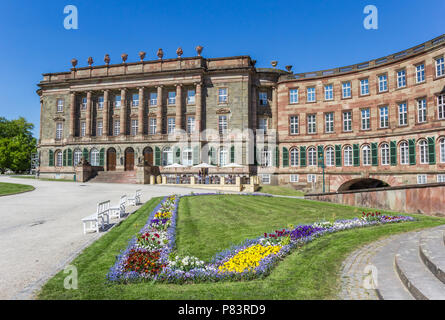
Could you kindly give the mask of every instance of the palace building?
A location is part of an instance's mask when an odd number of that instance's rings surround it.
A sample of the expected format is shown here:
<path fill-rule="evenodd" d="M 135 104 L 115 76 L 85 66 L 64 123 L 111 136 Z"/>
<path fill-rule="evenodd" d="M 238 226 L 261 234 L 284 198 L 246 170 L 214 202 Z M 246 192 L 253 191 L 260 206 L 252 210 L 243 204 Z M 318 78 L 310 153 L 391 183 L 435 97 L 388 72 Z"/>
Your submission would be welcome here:
<path fill-rule="evenodd" d="M 198 173 L 193 166 L 202 163 L 214 165 L 208 174 L 258 176 L 262 184 L 291 184 L 300 189 L 330 191 L 437 182 L 445 182 L 445 34 L 434 39 L 403 51 L 370 61 L 334 69 L 304 73 L 293 73 L 291 65 L 282 70 L 276 68 L 277 62 L 272 62 L 273 68 L 257 68 L 255 60 L 248 56 L 205 58 L 201 56 L 203 47 L 197 46 L 195 57 L 182 57 L 182 49 L 178 48 L 176 59 L 164 59 L 162 49 L 158 51 L 158 59 L 146 61 L 144 52 L 139 52 L 140 62 L 127 62 L 127 54 L 122 54 L 122 63 L 110 64 L 110 57 L 106 54 L 103 65 L 93 67 L 93 58 L 88 58 L 88 67 L 77 67 L 77 60 L 73 58 L 71 71 L 44 74 L 37 91 L 40 97 L 41 111 L 39 150 L 41 176 L 72 178 L 81 159 L 87 160 L 98 175 L 93 180 L 106 179 L 107 174 L 122 172 L 129 178 L 141 162 L 153 168 L 156 175 L 189 175 Z M 239 168 L 227 167 L 228 163 L 237 163 Z M 175 163 L 183 165 L 173 169 L 168 166 Z"/>

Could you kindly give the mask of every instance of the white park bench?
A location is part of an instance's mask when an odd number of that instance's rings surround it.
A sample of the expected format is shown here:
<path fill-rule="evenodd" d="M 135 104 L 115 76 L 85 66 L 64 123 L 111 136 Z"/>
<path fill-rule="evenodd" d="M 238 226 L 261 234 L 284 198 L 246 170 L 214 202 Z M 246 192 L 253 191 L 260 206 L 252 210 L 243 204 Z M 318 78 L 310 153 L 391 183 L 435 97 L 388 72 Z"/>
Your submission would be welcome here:
<path fill-rule="evenodd" d="M 110 216 L 112 218 L 116 218 L 120 219 L 121 217 L 125 215 L 125 208 L 127 201 L 127 197 L 128 196 L 124 195 L 120 197 L 120 199 L 119 204 L 115 206 L 109 208 Z"/>
<path fill-rule="evenodd" d="M 83 225 L 84 235 L 88 231 L 92 231 L 99 232 L 99 223 L 103 231 L 105 224 L 109 224 L 109 216 L 110 202 L 109 200 L 107 201 L 101 202 L 97 204 L 97 208 L 96 213 L 93 214 L 82 219 Z M 90 224 L 90 228 L 87 228 L 87 224 Z"/>
<path fill-rule="evenodd" d="M 134 197 L 131 197 L 127 198 L 127 204 L 130 205 L 140 205 L 141 203 L 141 198 L 142 194 L 140 189 L 136 190 Z"/>

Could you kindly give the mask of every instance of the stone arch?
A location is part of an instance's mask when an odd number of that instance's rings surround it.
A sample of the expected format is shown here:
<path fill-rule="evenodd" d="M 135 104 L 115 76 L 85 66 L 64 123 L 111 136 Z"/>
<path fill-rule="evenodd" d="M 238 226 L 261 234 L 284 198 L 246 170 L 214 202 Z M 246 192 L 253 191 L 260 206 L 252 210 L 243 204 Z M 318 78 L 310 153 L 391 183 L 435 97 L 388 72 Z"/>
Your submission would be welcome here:
<path fill-rule="evenodd" d="M 345 182 L 338 188 L 338 192 L 339 191 L 358 190 L 363 189 L 378 188 L 389 187 L 389 184 L 381 180 L 372 178 L 357 178 Z"/>

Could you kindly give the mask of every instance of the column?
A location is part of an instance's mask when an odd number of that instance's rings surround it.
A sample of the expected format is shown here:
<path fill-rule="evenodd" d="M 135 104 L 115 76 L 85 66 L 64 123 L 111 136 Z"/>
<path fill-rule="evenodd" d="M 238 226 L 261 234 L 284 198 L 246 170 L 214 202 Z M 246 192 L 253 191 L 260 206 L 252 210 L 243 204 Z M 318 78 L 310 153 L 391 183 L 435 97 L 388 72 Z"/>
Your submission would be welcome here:
<path fill-rule="evenodd" d="M 120 120 L 120 135 L 126 135 L 126 108 L 126 89 L 124 88 L 125 89 L 121 89 L 121 101 Z"/>
<path fill-rule="evenodd" d="M 145 88 L 141 87 L 139 89 L 139 97 L 138 116 L 138 135 L 143 136 L 144 131 L 144 89 Z"/>
<path fill-rule="evenodd" d="M 163 87 L 162 85 L 157 87 L 157 100 L 156 125 L 157 125 L 156 129 L 158 134 L 162 134 L 163 128 L 162 113 L 163 115 Z"/>
<path fill-rule="evenodd" d="M 182 124 L 182 84 L 177 84 L 176 87 L 176 97 L 175 101 L 176 107 L 176 113 L 175 126 L 176 130 L 178 130 L 183 129 Z"/>
<path fill-rule="evenodd" d="M 91 91 L 88 91 L 87 93 L 87 97 L 86 116 L 86 132 L 85 136 L 88 137 L 90 137 L 92 132 L 91 128 L 92 116 L 91 118 L 92 112 L 91 99 L 91 95 L 92 95 Z"/>
<path fill-rule="evenodd" d="M 195 109 L 196 107 L 195 115 L 196 119 L 195 120 L 196 132 L 201 133 L 201 128 L 202 108 L 202 86 L 201 82 L 196 84 L 195 95 Z"/>
<path fill-rule="evenodd" d="M 110 114 L 109 107 L 109 90 L 104 90 L 103 95 L 104 93 L 104 99 L 103 118 L 103 136 L 108 136 L 109 134 L 109 112 Z"/>
<path fill-rule="evenodd" d="M 273 89 L 272 96 L 272 129 L 278 130 L 278 95 L 277 90 L 278 92 L 277 86 L 273 86 L 272 89 Z"/>
<path fill-rule="evenodd" d="M 252 114 L 252 120 L 251 127 L 253 132 L 256 132 L 257 126 L 257 96 L 258 94 L 256 85 L 253 84 L 252 87 L 252 108 L 251 106 Z"/>
<path fill-rule="evenodd" d="M 74 137 L 75 133 L 75 127 L 76 121 L 75 117 L 76 113 L 75 111 L 76 107 L 75 103 L 76 101 L 76 97 L 74 92 L 71 92 L 70 95 L 70 129 L 69 134 L 70 138 Z"/>

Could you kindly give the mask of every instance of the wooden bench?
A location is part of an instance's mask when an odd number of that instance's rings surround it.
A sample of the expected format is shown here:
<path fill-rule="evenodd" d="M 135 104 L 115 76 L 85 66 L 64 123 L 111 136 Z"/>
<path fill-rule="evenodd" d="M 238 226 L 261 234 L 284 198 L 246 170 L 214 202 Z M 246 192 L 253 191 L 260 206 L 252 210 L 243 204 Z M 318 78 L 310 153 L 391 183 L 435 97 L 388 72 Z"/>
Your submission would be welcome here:
<path fill-rule="evenodd" d="M 111 218 L 116 218 L 120 219 L 121 217 L 125 215 L 125 208 L 127 201 L 127 197 L 128 196 L 124 195 L 120 197 L 120 199 L 119 204 L 115 206 L 109 208 L 110 212 L 109 214 Z"/>
<path fill-rule="evenodd" d="M 130 205 L 140 205 L 141 203 L 141 198 L 142 194 L 140 189 L 139 189 L 137 190 L 136 191 L 134 197 L 127 198 L 127 204 Z"/>
<path fill-rule="evenodd" d="M 83 225 L 84 235 L 88 231 L 92 231 L 99 232 L 99 224 L 103 231 L 105 224 L 109 224 L 109 216 L 110 202 L 109 200 L 107 201 L 101 202 L 97 204 L 97 208 L 96 213 L 93 214 L 82 219 Z M 90 224 L 90 228 L 87 228 L 87 224 Z"/>

